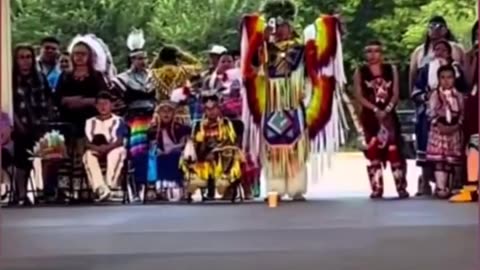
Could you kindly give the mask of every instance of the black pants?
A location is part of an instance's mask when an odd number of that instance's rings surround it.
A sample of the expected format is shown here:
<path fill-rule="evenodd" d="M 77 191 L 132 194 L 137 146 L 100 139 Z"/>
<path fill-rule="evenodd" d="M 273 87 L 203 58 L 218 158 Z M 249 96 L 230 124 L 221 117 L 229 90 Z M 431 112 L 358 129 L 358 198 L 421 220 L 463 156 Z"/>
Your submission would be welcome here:
<path fill-rule="evenodd" d="M 215 185 L 215 178 L 214 180 L 211 176 L 208 180 L 207 185 L 207 198 L 210 199 L 214 199 L 215 197 L 215 190 L 216 192 Z"/>
<path fill-rule="evenodd" d="M 2 148 L 2 169 L 4 170 L 8 170 L 11 166 L 13 162 L 13 157 L 11 153 L 6 148 Z"/>

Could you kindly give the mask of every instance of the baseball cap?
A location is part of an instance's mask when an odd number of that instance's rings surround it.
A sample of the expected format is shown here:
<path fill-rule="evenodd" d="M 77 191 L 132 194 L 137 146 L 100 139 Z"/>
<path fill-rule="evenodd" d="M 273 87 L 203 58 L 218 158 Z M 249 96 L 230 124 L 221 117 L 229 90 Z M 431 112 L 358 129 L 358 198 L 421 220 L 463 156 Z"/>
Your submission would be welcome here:
<path fill-rule="evenodd" d="M 219 55 L 224 53 L 228 51 L 224 46 L 218 45 L 213 45 L 208 52 L 210 54 L 214 54 Z"/>

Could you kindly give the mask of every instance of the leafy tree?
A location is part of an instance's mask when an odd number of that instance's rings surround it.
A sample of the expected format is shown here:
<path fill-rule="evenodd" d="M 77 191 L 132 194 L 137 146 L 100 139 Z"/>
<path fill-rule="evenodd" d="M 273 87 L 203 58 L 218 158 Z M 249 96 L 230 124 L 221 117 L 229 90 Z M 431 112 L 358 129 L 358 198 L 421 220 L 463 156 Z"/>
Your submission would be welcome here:
<path fill-rule="evenodd" d="M 408 62 L 410 53 L 414 50 L 414 48 L 423 42 L 426 32 L 426 26 L 430 18 L 435 15 L 441 15 L 446 19 L 450 29 L 458 39 L 465 46 L 469 46 L 471 28 L 476 18 L 476 13 L 474 9 L 476 0 L 459 0 L 455 1 L 441 0 L 426 1 L 410 0 L 395 0 L 395 8 L 394 13 L 371 22 L 368 26 L 376 32 L 387 46 L 390 58 L 394 59 L 405 65 Z"/>
<path fill-rule="evenodd" d="M 117 58 L 123 59 L 126 54 L 126 38 L 132 27 L 143 28 L 147 28 L 158 1 L 150 0 L 98 0 L 94 1 L 76 0 L 17 0 L 13 6 L 13 36 L 14 42 L 29 42 L 35 44 L 43 37 L 49 35 L 53 35 L 57 37 L 67 46 L 69 41 L 77 34 L 93 33 L 105 40 L 111 50 L 113 55 Z"/>
<path fill-rule="evenodd" d="M 242 14 L 256 10 L 259 4 L 259 0 L 206 0 L 202 1 L 194 0 L 184 0 L 180 1 L 170 0 L 160 0 L 155 10 L 153 18 L 149 28 L 152 34 L 160 41 L 170 42 L 197 52 L 204 50 L 212 43 L 218 43 L 233 48 L 238 47 L 239 40 L 238 35 L 239 24 Z"/>
<path fill-rule="evenodd" d="M 239 47 L 238 29 L 241 15 L 245 13 L 258 10 L 263 1 L 253 0 L 98 0 L 12 0 L 13 37 L 15 42 L 26 42 L 37 43 L 40 38 L 46 35 L 56 35 L 66 45 L 73 36 L 79 33 L 93 32 L 106 41 L 118 63 L 123 64 L 127 50 L 125 46 L 126 37 L 132 27 L 143 28 L 147 39 L 147 49 L 154 51 L 163 43 L 173 43 L 200 55 L 211 43 L 218 43 L 234 49 Z M 453 32 L 466 47 L 470 39 L 470 29 L 476 17 L 475 10 L 475 0 L 381 0 L 295 0 L 298 5 L 297 27 L 304 27 L 322 13 L 340 12 L 346 25 L 347 33 L 344 38 L 344 51 L 347 70 L 351 71 L 363 58 L 362 48 L 368 40 L 379 39 L 387 46 L 387 58 L 405 65 L 413 48 L 422 42 L 426 23 L 431 16 L 436 14 L 445 16 Z"/>

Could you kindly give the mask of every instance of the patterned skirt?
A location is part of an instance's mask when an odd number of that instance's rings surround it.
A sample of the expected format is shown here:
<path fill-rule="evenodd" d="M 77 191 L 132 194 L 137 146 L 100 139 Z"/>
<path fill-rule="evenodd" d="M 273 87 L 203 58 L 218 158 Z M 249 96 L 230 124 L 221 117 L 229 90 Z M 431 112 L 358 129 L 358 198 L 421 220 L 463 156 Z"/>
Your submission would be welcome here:
<path fill-rule="evenodd" d="M 430 129 L 427 148 L 426 155 L 427 161 L 437 164 L 444 165 L 460 165 L 462 162 L 463 147 L 463 143 L 462 132 L 459 130 L 450 134 L 445 134 L 441 133 L 437 126 L 432 126 Z"/>
<path fill-rule="evenodd" d="M 130 152 L 132 165 L 135 170 L 135 180 L 137 184 L 143 184 L 147 182 L 148 162 L 149 143 L 148 136 L 148 129 L 151 118 L 150 116 L 137 116 L 127 120 L 131 130 L 130 139 Z"/>

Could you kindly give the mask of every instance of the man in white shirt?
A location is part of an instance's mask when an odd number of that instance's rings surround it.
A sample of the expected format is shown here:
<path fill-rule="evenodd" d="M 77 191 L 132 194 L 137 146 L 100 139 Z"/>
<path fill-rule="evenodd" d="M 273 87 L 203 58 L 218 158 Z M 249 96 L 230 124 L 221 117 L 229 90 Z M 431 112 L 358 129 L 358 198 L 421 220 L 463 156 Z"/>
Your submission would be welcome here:
<path fill-rule="evenodd" d="M 89 182 L 93 190 L 97 195 L 99 200 L 104 200 L 108 198 L 112 190 L 120 187 L 119 180 L 127 153 L 123 143 L 124 131 L 124 124 L 122 118 L 112 113 L 112 96 L 107 92 L 100 92 L 96 99 L 96 107 L 99 114 L 87 120 L 85 127 L 85 133 L 88 141 L 87 146 L 88 149 L 83 156 L 83 160 Z M 103 175 L 99 161 L 106 161 L 106 176 Z"/>

